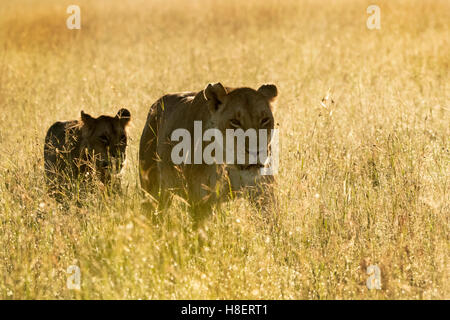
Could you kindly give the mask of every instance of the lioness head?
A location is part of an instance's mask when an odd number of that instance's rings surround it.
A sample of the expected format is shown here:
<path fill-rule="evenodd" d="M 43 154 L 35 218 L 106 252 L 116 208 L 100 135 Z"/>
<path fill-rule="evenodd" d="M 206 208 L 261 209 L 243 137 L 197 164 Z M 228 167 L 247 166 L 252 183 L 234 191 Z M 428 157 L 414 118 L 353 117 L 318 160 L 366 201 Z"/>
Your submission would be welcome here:
<path fill-rule="evenodd" d="M 127 137 L 127 127 L 131 118 L 130 112 L 126 109 L 120 109 L 114 118 L 112 117 L 103 115 L 97 118 L 92 117 L 88 114 L 81 111 L 81 139 L 80 143 L 83 156 L 88 157 L 91 163 L 95 165 L 95 169 L 99 172 L 102 179 L 108 177 L 110 173 L 115 173 L 120 172 L 126 157 Z"/>
<path fill-rule="evenodd" d="M 207 101 L 211 117 L 212 126 L 219 129 L 225 138 L 227 129 L 232 129 L 237 134 L 241 128 L 245 135 L 245 146 L 239 146 L 239 142 L 233 145 L 234 168 L 241 172 L 242 176 L 251 177 L 258 174 L 258 169 L 263 166 L 259 156 L 260 152 L 267 152 L 270 142 L 270 134 L 274 126 L 273 107 L 273 103 L 278 93 L 277 87 L 271 84 L 267 85 L 263 85 L 257 90 L 249 88 L 242 88 L 232 89 L 226 88 L 220 83 L 209 84 L 204 91 L 204 95 Z M 265 140 L 261 140 L 260 129 L 265 129 L 268 135 Z M 253 130 L 257 142 L 252 144 L 250 136 L 252 135 Z M 250 154 L 258 159 L 256 164 L 250 161 Z M 236 158 L 244 154 L 245 158 L 244 164 Z M 225 146 L 226 153 L 229 149 Z"/>

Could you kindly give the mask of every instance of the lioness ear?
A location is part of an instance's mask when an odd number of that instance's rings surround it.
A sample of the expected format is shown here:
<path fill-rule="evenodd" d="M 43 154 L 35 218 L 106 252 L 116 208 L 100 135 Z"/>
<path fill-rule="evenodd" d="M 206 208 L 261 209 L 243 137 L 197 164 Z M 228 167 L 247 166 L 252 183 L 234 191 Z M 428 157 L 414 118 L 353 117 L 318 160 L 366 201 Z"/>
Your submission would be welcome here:
<path fill-rule="evenodd" d="M 95 119 L 91 116 L 83 111 L 81 111 L 81 119 L 83 123 L 84 124 L 88 126 L 91 126 L 93 123 Z"/>
<path fill-rule="evenodd" d="M 220 82 L 213 84 L 209 84 L 204 91 L 204 94 L 205 98 L 208 102 L 208 106 L 211 112 L 214 112 L 218 110 L 220 104 L 224 102 L 224 99 L 227 94 L 226 90 Z"/>
<path fill-rule="evenodd" d="M 119 110 L 116 116 L 120 121 L 121 125 L 125 127 L 130 121 L 131 120 L 131 116 L 130 111 L 124 108 L 123 108 Z"/>
<path fill-rule="evenodd" d="M 267 85 L 262 85 L 257 91 L 263 95 L 269 102 L 271 102 L 277 97 L 278 93 L 277 87 L 275 85 L 271 84 L 265 84 Z"/>

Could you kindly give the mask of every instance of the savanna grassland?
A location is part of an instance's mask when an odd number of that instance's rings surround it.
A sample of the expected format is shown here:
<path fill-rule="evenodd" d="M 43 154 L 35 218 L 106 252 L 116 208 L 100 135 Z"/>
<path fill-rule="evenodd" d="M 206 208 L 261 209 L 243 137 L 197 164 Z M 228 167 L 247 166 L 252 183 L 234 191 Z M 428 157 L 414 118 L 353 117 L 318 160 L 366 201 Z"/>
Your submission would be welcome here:
<path fill-rule="evenodd" d="M 213 1 L 201 0 L 105 1 L 18 0 L 0 2 L 0 299 L 8 299 L 314 299 L 450 299 L 450 197 L 450 2 L 445 0 L 401 1 L 265 1 L 249 0 Z M 214 212 L 197 231 L 188 212 L 176 204 L 158 220 L 141 205 L 144 199 L 139 188 L 137 157 L 139 140 L 150 104 L 165 93 L 203 89 L 208 83 L 219 81 L 228 86 L 249 86 L 255 88 L 264 83 L 275 83 L 280 91 L 275 116 L 280 131 L 281 151 L 276 187 L 280 208 L 276 225 L 269 224 L 244 200 L 235 199 Z M 59 205 L 47 196 L 43 176 L 43 143 L 47 128 L 57 120 L 79 118 L 81 109 L 95 116 L 105 113 L 113 116 L 120 107 L 127 107 L 133 116 L 127 166 L 123 174 L 122 194 L 93 193 L 82 204 Z M 78 4 L 81 9 L 81 30 L 66 29 L 67 5 Z M 369 30 L 366 25 L 368 5 L 377 4 L 381 9 L 381 30 Z M 81 271 L 81 290 L 69 290 L 66 285 L 68 266 L 77 265 Z M 380 266 L 382 290 L 367 289 L 367 266 Z"/>

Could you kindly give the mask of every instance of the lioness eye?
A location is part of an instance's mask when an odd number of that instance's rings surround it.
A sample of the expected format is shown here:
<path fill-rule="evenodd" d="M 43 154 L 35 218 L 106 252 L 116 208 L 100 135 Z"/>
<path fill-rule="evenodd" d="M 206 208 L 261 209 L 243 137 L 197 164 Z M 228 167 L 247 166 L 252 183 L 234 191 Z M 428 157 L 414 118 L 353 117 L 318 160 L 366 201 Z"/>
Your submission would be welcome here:
<path fill-rule="evenodd" d="M 237 128 L 241 126 L 240 121 L 236 119 L 232 119 L 230 122 L 230 125 L 236 128 Z"/>
<path fill-rule="evenodd" d="M 269 124 L 270 122 L 270 118 L 266 117 L 268 118 L 263 118 L 261 121 L 261 126 L 265 126 Z"/>

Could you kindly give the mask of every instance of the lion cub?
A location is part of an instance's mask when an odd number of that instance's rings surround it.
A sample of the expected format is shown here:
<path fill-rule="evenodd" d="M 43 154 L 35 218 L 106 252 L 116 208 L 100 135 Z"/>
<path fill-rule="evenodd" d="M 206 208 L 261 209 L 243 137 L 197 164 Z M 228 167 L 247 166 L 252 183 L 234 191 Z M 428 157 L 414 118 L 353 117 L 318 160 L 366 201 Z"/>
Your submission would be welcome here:
<path fill-rule="evenodd" d="M 109 183 L 112 174 L 119 173 L 124 163 L 126 157 L 127 137 L 127 127 L 131 118 L 130 112 L 126 109 L 120 109 L 115 117 L 103 115 L 95 118 L 81 111 L 81 120 L 63 121 L 55 122 L 49 129 L 45 138 L 44 157 L 45 176 L 49 194 L 59 199 L 66 193 L 72 191 L 73 183 L 77 181 L 85 181 L 89 177 L 97 176 L 100 181 L 105 184 Z"/>

